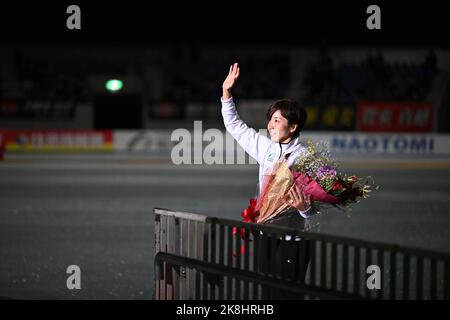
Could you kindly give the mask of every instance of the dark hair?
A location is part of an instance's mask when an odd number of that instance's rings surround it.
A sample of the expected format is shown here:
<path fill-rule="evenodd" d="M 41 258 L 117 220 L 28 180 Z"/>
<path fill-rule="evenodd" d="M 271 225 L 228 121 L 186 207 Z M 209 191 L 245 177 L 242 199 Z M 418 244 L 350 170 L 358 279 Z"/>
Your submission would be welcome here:
<path fill-rule="evenodd" d="M 298 103 L 294 101 L 287 99 L 283 99 L 277 101 L 269 107 L 267 113 L 267 117 L 269 121 L 277 110 L 280 110 L 281 115 L 288 120 L 288 125 L 297 124 L 297 128 L 292 137 L 298 136 L 300 132 L 303 128 L 305 124 L 307 117 L 307 113 L 305 109 Z"/>

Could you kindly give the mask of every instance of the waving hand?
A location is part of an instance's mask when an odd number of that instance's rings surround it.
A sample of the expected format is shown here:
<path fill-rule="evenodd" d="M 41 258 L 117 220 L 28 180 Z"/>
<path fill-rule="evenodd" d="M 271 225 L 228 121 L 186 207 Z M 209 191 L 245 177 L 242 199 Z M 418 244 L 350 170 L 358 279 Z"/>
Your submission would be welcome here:
<path fill-rule="evenodd" d="M 222 86 L 223 90 L 223 98 L 228 100 L 231 96 L 231 89 L 234 85 L 239 77 L 240 69 L 237 62 L 231 66 L 230 67 L 229 72 L 225 80 L 224 81 Z"/>

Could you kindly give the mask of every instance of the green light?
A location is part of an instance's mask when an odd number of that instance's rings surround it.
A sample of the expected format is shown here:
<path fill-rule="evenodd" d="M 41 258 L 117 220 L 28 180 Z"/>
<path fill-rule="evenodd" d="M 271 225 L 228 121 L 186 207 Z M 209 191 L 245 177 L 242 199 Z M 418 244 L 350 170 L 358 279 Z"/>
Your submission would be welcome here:
<path fill-rule="evenodd" d="M 123 82 L 121 80 L 115 79 L 111 79 L 106 82 L 105 87 L 108 91 L 115 92 L 121 90 L 123 86 Z"/>

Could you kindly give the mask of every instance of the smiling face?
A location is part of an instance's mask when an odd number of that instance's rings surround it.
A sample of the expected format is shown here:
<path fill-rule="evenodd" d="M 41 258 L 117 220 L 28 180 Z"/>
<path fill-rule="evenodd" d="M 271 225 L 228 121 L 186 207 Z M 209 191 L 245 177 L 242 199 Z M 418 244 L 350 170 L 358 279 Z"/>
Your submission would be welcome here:
<path fill-rule="evenodd" d="M 269 132 L 272 141 L 277 142 L 286 143 L 290 141 L 297 127 L 297 124 L 293 124 L 289 125 L 288 120 L 281 114 L 280 110 L 276 110 L 272 115 L 272 116 L 268 123 L 267 128 Z"/>

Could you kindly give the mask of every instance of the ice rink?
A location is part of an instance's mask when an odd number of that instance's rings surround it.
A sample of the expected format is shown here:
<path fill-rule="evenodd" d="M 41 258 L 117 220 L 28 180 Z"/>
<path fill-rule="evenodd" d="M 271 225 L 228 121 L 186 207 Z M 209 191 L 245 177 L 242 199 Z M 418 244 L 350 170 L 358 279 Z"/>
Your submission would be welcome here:
<path fill-rule="evenodd" d="M 257 180 L 257 167 L 253 165 L 197 165 L 175 166 L 157 159 L 102 156 L 90 157 L 60 158 L 8 158 L 0 164 L 0 296 L 24 299 L 150 299 L 153 291 L 154 219 L 152 211 L 155 207 L 193 212 L 213 216 L 240 219 L 239 213 L 248 205 L 248 199 L 254 194 Z M 370 198 L 354 207 L 350 217 L 335 211 L 325 213 L 316 219 L 320 224 L 320 232 L 450 252 L 450 162 L 442 161 L 375 160 L 371 161 L 348 160 L 341 163 L 345 172 L 373 176 L 380 189 Z M 77 264 L 81 269 L 81 290 L 68 290 L 66 267 Z"/>

